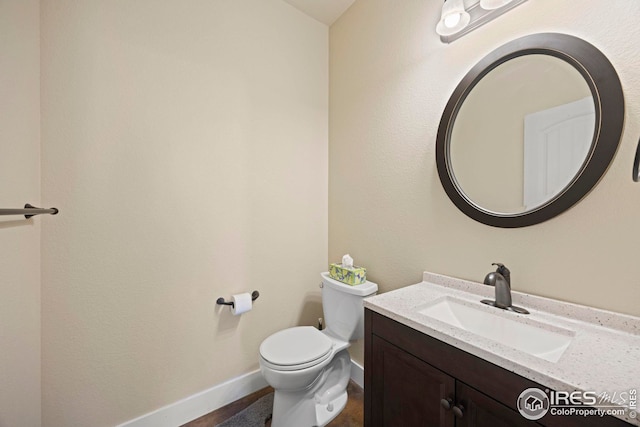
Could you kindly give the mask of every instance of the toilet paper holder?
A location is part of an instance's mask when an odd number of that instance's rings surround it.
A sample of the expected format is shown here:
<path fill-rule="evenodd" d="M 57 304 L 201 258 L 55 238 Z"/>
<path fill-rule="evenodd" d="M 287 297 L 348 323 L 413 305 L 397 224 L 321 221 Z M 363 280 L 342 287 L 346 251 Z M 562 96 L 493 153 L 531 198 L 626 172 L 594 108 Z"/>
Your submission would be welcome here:
<path fill-rule="evenodd" d="M 221 305 L 235 306 L 234 305 L 234 303 L 230 301 L 224 301 L 226 300 L 222 297 L 221 297 L 216 300 L 216 304 Z M 256 290 L 251 293 L 252 302 L 253 301 L 254 301 L 258 298 L 260 294 L 257 290 Z"/>

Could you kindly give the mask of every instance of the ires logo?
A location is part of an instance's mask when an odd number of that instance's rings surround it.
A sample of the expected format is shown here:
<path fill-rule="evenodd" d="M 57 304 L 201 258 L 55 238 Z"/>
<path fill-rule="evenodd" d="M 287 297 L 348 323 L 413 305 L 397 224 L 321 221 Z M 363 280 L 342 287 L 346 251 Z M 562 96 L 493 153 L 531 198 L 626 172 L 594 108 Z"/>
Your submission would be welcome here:
<path fill-rule="evenodd" d="M 523 391 L 519 396 L 517 403 L 517 408 L 523 417 L 529 420 L 537 420 L 542 418 L 548 412 L 550 405 L 549 398 L 545 392 L 537 388 L 530 388 Z"/>
<path fill-rule="evenodd" d="M 606 415 L 621 417 L 625 415 L 625 407 L 629 412 L 628 417 L 634 419 L 637 415 L 637 390 L 633 389 L 619 393 L 598 393 L 594 391 L 557 391 L 543 390 L 536 388 L 530 388 L 523 391 L 517 399 L 517 407 L 522 416 L 529 420 L 539 420 L 548 413 L 555 416 L 597 416 L 602 417 Z"/>
<path fill-rule="evenodd" d="M 598 396 L 596 392 L 590 391 L 583 391 L 585 392 L 577 391 L 572 392 L 560 391 L 550 391 L 550 401 L 552 406 L 573 406 L 586 405 L 593 406 L 598 403 Z"/>

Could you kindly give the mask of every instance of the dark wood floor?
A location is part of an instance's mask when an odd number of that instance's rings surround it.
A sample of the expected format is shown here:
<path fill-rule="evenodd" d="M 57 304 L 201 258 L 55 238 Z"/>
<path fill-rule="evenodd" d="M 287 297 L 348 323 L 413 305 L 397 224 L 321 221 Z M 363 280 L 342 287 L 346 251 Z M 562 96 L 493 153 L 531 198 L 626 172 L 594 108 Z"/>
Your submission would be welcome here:
<path fill-rule="evenodd" d="M 211 427 L 224 421 L 250 405 L 261 397 L 273 391 L 272 387 L 267 387 L 252 394 L 229 404 L 209 414 L 203 416 L 186 424 L 181 427 Z M 345 409 L 326 427 L 363 427 L 363 403 L 364 395 L 363 390 L 351 380 L 347 389 L 349 398 Z M 269 420 L 264 427 L 270 427 L 271 422 Z"/>

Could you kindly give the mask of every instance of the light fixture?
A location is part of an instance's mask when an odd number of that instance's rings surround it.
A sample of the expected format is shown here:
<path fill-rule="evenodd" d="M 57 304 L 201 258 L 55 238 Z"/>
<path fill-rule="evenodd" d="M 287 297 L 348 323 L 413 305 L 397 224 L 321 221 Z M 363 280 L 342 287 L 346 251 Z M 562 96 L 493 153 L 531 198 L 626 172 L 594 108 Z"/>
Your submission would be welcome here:
<path fill-rule="evenodd" d="M 442 8 L 441 18 L 436 27 L 436 32 L 442 36 L 449 36 L 459 32 L 465 28 L 470 23 L 470 15 L 465 10 L 463 0 L 446 0 Z"/>
<path fill-rule="evenodd" d="M 492 10 L 500 8 L 506 5 L 512 1 L 513 0 L 480 0 L 480 7 L 486 10 Z"/>
<path fill-rule="evenodd" d="M 436 31 L 440 36 L 441 41 L 445 43 L 449 43 L 457 39 L 481 26 L 528 0 L 446 0 L 442 8 L 441 18 L 436 27 Z"/>

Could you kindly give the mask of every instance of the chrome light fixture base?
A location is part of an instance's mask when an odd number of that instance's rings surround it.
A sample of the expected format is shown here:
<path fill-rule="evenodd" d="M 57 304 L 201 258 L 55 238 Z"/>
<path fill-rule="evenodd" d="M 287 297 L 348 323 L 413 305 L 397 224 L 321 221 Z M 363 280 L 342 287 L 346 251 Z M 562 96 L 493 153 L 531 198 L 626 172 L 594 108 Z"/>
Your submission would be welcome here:
<path fill-rule="evenodd" d="M 503 6 L 495 9 L 487 10 L 481 8 L 479 0 L 474 0 L 473 4 L 468 7 L 466 11 L 470 16 L 470 21 L 468 25 L 456 33 L 448 35 L 440 35 L 440 38 L 443 43 L 450 43 L 465 35 L 483 25 L 512 9 L 527 1 L 528 0 L 512 0 Z"/>

